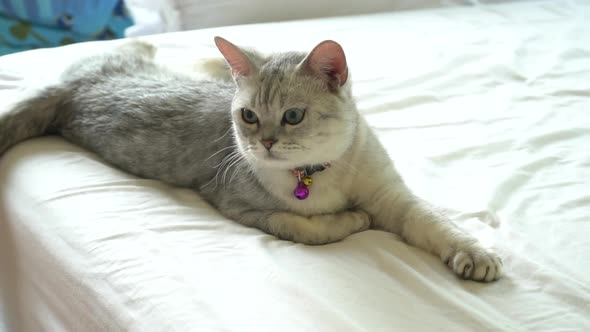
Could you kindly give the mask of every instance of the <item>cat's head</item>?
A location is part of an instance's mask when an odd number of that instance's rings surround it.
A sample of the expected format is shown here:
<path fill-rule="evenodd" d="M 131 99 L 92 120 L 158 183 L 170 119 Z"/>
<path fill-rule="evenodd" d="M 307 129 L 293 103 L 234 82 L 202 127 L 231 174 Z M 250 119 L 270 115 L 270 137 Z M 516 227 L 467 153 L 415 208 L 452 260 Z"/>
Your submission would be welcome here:
<path fill-rule="evenodd" d="M 222 38 L 216 36 L 215 43 L 230 67 L 233 78 L 237 88 L 232 104 L 232 113 L 235 135 L 239 149 L 252 165 L 258 167 L 289 168 L 334 161 L 340 158 L 352 143 L 356 129 L 357 114 L 351 94 L 348 71 L 345 55 L 340 45 L 333 41 L 325 41 L 317 45 L 309 54 L 299 53 L 282 53 L 264 57 L 241 49 Z"/>

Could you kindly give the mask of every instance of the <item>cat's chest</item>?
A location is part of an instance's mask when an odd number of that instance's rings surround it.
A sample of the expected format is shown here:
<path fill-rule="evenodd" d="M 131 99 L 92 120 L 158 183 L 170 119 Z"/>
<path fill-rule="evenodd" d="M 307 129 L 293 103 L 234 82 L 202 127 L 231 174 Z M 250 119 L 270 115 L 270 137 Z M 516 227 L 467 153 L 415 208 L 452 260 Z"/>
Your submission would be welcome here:
<path fill-rule="evenodd" d="M 305 199 L 298 199 L 294 193 L 298 185 L 298 178 L 286 171 L 269 171 L 259 178 L 263 186 L 275 197 L 285 204 L 292 212 L 303 215 L 313 215 L 338 212 L 349 207 L 350 197 L 349 192 L 350 184 L 348 179 L 342 177 L 336 172 L 330 169 L 316 173 L 312 177 L 313 183 L 305 188 L 310 192 Z"/>

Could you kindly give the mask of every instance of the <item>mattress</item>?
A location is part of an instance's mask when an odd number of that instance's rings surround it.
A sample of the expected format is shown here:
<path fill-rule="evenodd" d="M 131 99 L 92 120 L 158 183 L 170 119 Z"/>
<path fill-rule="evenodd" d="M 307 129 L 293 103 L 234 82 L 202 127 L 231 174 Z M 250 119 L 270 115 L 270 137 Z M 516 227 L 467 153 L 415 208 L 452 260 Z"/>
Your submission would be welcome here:
<path fill-rule="evenodd" d="M 237 44 L 255 47 L 262 51 L 308 50 L 324 38 L 340 41 L 347 54 L 356 102 L 412 189 L 421 196 L 453 212 L 455 222 L 503 256 L 505 273 L 501 280 L 488 284 L 459 280 L 436 257 L 405 244 L 394 234 L 371 230 L 350 236 L 342 242 L 321 246 L 306 246 L 281 240 L 227 220 L 191 191 L 132 176 L 107 164 L 97 156 L 57 137 L 38 138 L 19 144 L 0 158 L 0 308 L 7 331 L 589 331 L 590 326 L 590 2 L 580 1 L 511 1 L 494 5 L 435 9 L 210 29 L 145 37 L 159 47 L 158 60 L 191 72 L 200 59 L 218 55 L 211 39 L 218 34 Z M 85 43 L 0 57 L 0 112 L 35 88 L 50 84 L 68 64 L 80 56 L 100 52 L 120 42 Z"/>

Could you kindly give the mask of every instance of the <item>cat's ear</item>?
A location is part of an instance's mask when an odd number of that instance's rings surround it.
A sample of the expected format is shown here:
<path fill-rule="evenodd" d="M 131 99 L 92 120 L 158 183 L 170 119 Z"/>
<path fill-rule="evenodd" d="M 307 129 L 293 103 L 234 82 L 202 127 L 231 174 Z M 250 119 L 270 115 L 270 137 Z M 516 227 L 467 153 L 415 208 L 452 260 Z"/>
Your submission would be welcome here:
<path fill-rule="evenodd" d="M 343 49 L 337 42 L 330 40 L 326 40 L 317 45 L 307 56 L 301 64 L 303 69 L 312 73 L 325 79 L 332 88 L 336 88 L 345 84 L 348 78 L 348 69 L 345 55 Z"/>
<path fill-rule="evenodd" d="M 253 73 L 254 68 L 253 65 L 247 56 L 236 46 L 223 38 L 216 36 L 214 39 L 216 46 L 223 56 L 230 67 L 234 77 L 246 77 Z"/>

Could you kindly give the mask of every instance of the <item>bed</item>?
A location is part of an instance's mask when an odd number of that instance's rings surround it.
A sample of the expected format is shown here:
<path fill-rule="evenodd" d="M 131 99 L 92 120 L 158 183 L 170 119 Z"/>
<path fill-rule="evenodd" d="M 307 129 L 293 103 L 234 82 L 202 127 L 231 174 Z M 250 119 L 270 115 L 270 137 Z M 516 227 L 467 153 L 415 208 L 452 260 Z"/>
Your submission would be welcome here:
<path fill-rule="evenodd" d="M 491 285 L 457 279 L 436 257 L 404 244 L 397 236 L 379 231 L 365 231 L 333 244 L 316 247 L 290 243 L 226 220 L 191 191 L 132 176 L 105 163 L 100 158 L 57 137 L 36 138 L 17 145 L 0 158 L 0 327 L 10 331 L 569 331 L 590 331 L 590 2 L 580 1 L 523 1 L 474 6 L 431 9 L 197 30 L 144 37 L 159 47 L 157 59 L 180 70 L 196 71 L 198 60 L 218 55 L 212 41 L 215 35 L 268 52 L 284 50 L 308 50 L 324 38 L 338 40 L 347 52 L 357 103 L 409 184 L 418 194 L 453 212 L 456 223 L 499 252 L 504 261 L 504 277 Z M 80 56 L 106 50 L 121 41 L 85 43 L 0 57 L 0 112 L 34 88 L 50 84 L 69 63 Z"/>

